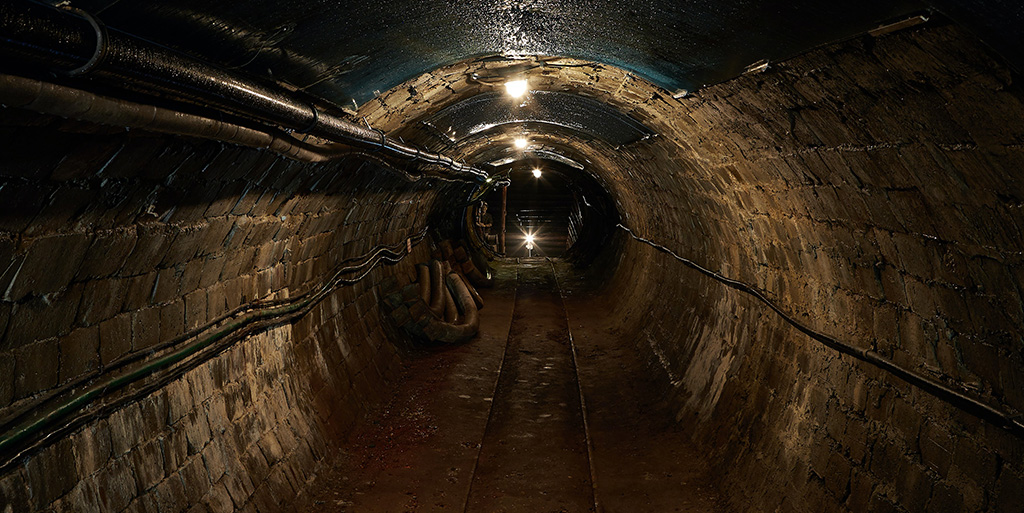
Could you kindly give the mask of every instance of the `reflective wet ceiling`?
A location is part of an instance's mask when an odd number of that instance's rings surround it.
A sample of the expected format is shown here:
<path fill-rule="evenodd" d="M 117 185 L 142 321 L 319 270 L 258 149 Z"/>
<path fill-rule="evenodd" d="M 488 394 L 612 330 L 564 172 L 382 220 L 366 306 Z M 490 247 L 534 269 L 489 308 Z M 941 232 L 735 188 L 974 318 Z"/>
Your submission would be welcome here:
<path fill-rule="evenodd" d="M 468 0 L 343 2 L 335 0 L 72 0 L 72 4 L 92 13 L 108 25 L 225 65 L 276 79 L 341 104 L 360 103 L 419 74 L 471 57 L 492 54 L 566 56 L 611 64 L 634 72 L 671 91 L 690 90 L 733 77 L 761 59 L 777 60 L 798 54 L 814 46 L 852 36 L 927 7 L 919 0 L 792 0 L 786 1 L 728 0 Z"/>
<path fill-rule="evenodd" d="M 637 121 L 600 101 L 573 94 L 550 91 L 534 91 L 520 98 L 512 98 L 502 92 L 483 93 L 466 99 L 442 109 L 423 122 L 437 134 L 454 143 L 486 131 L 512 125 L 545 125 L 572 130 L 617 146 L 635 142 L 651 135 L 652 131 Z"/>
<path fill-rule="evenodd" d="M 886 22 L 934 8 L 966 24 L 1011 59 L 1019 54 L 1024 8 L 1019 0 L 617 0 L 389 0 L 357 3 L 332 0 L 71 0 L 71 4 L 94 14 L 106 24 L 232 68 L 275 79 L 344 105 L 366 100 L 419 74 L 471 57 L 494 54 L 567 56 L 615 65 L 631 71 L 671 91 L 691 90 L 736 76 L 749 65 L 763 59 L 780 60 L 822 44 L 861 34 Z"/>

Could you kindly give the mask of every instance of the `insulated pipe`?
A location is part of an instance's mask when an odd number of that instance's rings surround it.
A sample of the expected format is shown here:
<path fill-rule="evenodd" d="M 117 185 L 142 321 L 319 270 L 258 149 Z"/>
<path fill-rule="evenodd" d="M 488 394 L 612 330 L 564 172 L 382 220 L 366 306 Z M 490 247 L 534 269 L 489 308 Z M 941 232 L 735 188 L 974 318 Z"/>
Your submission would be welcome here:
<path fill-rule="evenodd" d="M 448 323 L 458 324 L 459 318 L 459 311 L 451 292 L 447 287 L 443 287 L 444 291 L 444 321 Z"/>
<path fill-rule="evenodd" d="M 350 147 L 335 143 L 320 145 L 302 142 L 289 135 L 273 130 L 265 131 L 202 116 L 103 96 L 82 90 L 23 77 L 0 74 L 0 104 L 12 108 L 21 108 L 45 114 L 105 125 L 143 129 L 148 131 L 204 138 L 255 148 L 266 149 L 293 159 L 309 162 L 321 162 L 331 160 L 352 151 Z"/>
<path fill-rule="evenodd" d="M 459 315 L 459 311 L 451 292 L 447 287 L 441 287 L 444 291 L 444 321 L 450 323 L 457 323 Z M 452 272 L 452 268 L 448 261 L 444 261 L 442 264 L 442 275 L 446 276 Z"/>
<path fill-rule="evenodd" d="M 416 327 L 410 328 L 413 336 L 421 337 L 432 343 L 457 344 L 466 342 L 473 338 L 479 331 L 479 318 L 478 309 L 464 279 L 458 272 L 446 272 L 436 275 L 444 280 L 438 285 L 443 291 L 447 302 L 452 305 L 450 309 L 455 311 L 454 319 L 449 311 L 444 319 L 431 313 L 416 314 L 413 323 Z M 433 260 L 430 267 L 431 275 L 435 275 L 434 270 L 443 270 L 439 261 Z"/>
<path fill-rule="evenodd" d="M 466 285 L 461 276 L 457 273 L 453 272 L 448 274 L 446 282 L 448 288 L 455 297 L 464 314 L 463 323 L 453 326 L 458 330 L 460 335 L 468 335 L 469 339 L 479 331 L 479 316 L 478 311 Z"/>
<path fill-rule="evenodd" d="M 416 265 L 417 274 L 418 278 L 420 299 L 426 304 L 430 305 L 431 291 L 431 286 L 430 269 L 428 265 L 421 263 Z"/>
<path fill-rule="evenodd" d="M 471 259 L 475 268 L 480 272 L 484 279 L 485 285 L 488 287 L 493 285 L 493 278 L 489 276 L 490 270 L 487 260 L 483 253 L 480 251 L 473 251 L 471 254 Z"/>
<path fill-rule="evenodd" d="M 431 311 L 437 318 L 443 318 L 444 310 L 444 292 L 442 263 L 438 260 L 432 260 L 430 263 L 430 300 L 428 304 Z"/>
<path fill-rule="evenodd" d="M 462 278 L 458 273 L 452 272 L 445 277 L 446 287 L 451 293 L 464 313 L 462 323 L 453 323 L 434 321 L 428 324 L 424 329 L 424 333 L 430 340 L 447 344 L 458 344 L 466 342 L 473 338 L 479 331 L 479 316 L 475 305 Z"/>
<path fill-rule="evenodd" d="M 87 75 L 94 80 L 118 87 L 130 86 L 148 93 L 158 93 L 204 106 L 212 106 L 237 115 L 381 153 L 390 157 L 449 168 L 454 177 L 482 184 L 488 176 L 486 172 L 457 162 L 447 157 L 388 139 L 383 132 L 355 124 L 326 112 L 306 96 L 252 80 L 166 48 L 102 26 L 91 16 L 29 2 L 0 2 L 0 51 L 8 61 L 40 67 L 43 62 L 47 68 L 70 75 Z"/>
<path fill-rule="evenodd" d="M 482 298 L 477 291 L 470 281 L 463 276 L 463 281 L 466 286 L 468 291 L 473 299 L 478 309 L 482 309 L 484 305 Z"/>
<path fill-rule="evenodd" d="M 463 272 L 470 282 L 472 282 L 476 287 L 487 288 L 492 287 L 494 282 L 493 278 L 489 278 L 480 271 L 472 261 L 465 262 L 462 267 Z"/>

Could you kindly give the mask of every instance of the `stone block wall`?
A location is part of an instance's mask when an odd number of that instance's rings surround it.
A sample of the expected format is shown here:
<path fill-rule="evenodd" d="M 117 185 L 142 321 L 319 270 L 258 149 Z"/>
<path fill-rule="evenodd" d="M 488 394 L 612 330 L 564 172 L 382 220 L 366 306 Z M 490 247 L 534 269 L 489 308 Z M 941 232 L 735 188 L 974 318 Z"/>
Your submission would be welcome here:
<path fill-rule="evenodd" d="M 866 36 L 831 45 L 679 98 L 615 67 L 566 59 L 463 62 L 420 77 L 387 93 L 366 107 L 374 122 L 391 127 L 414 122 L 425 112 L 492 89 L 482 83 L 512 67 L 535 88 L 580 94 L 606 102 L 653 128 L 657 137 L 618 149 L 568 133 L 533 131 L 530 141 L 579 161 L 612 195 L 624 225 L 709 269 L 757 287 L 803 323 L 858 347 L 873 349 L 901 365 L 1011 412 L 1024 411 L 1024 321 L 1022 269 L 1024 97 L 1017 77 L 970 33 L 937 19 L 927 24 L 878 37 Z M 606 274 L 623 333 L 663 376 L 679 418 L 706 449 L 738 511 L 1021 511 L 1024 441 L 940 401 L 875 368 L 828 350 L 796 331 L 760 303 L 708 279 L 621 232 L 610 248 L 623 248 Z M 470 158 L 512 139 L 498 130 L 463 142 L 455 150 Z M 425 135 L 417 142 L 441 145 Z M 485 78 L 467 83 L 467 73 Z"/>
<path fill-rule="evenodd" d="M 864 38 L 832 46 L 769 67 L 768 71 L 707 88 L 677 102 L 647 92 L 641 108 L 652 124 L 668 119 L 670 139 L 619 157 L 620 163 L 650 172 L 657 213 L 633 218 L 636 231 L 721 274 L 754 285 L 805 324 L 861 348 L 871 348 L 904 367 L 948 383 L 956 389 L 1013 412 L 1024 410 L 1024 361 L 1021 259 L 1023 214 L 1020 208 L 1024 97 L 1015 77 L 972 37 L 953 26 L 936 24 L 876 39 Z M 708 449 L 736 509 L 762 511 L 1019 511 L 1024 440 L 961 411 L 873 367 L 825 348 L 785 324 L 761 303 L 688 270 L 669 256 L 628 239 L 612 289 L 628 297 L 673 297 L 676 301 L 622 301 L 618 315 L 634 322 L 637 346 L 670 382 L 680 421 L 694 428 L 696 440 Z M 628 210 L 641 211 L 644 199 L 625 196 Z"/>
<path fill-rule="evenodd" d="M 625 226 L 712 270 L 755 286 L 802 322 L 857 347 L 871 348 L 898 363 L 1009 411 L 1024 410 L 1024 309 L 1021 302 L 1023 105 L 1019 79 L 970 34 L 940 21 L 875 38 L 865 37 L 834 44 L 680 99 L 612 66 L 561 59 L 519 67 L 536 88 L 579 93 L 611 104 L 650 126 L 658 136 L 620 149 L 564 133 L 535 133 L 532 140 L 579 161 L 609 191 Z M 29 117 L 5 131 L 5 153 L 13 155 L 0 197 L 0 279 L 1 361 L 0 406 L 23 408 L 38 394 L 203 322 L 244 301 L 302 293 L 344 258 L 408 236 L 435 203 L 453 202 L 453 186 L 399 185 L 353 160 L 322 166 L 292 164 L 262 153 L 204 143 L 106 133 L 64 122 L 55 146 L 53 121 Z M 1022 511 L 1024 442 L 872 367 L 819 346 L 751 298 L 723 287 L 621 232 L 612 247 L 622 249 L 608 284 L 624 334 L 663 376 L 678 417 L 703 445 L 740 511 Z M 265 510 L 307 478 L 302 463 L 320 458 L 323 435 L 352 421 L 357 399 L 373 400 L 375 376 L 389 373 L 392 351 L 377 331 L 372 293 L 355 287 L 341 290 L 300 323 L 246 340 L 213 362 L 240 360 L 208 394 L 205 383 L 219 371 L 197 369 L 163 390 L 168 422 L 115 449 L 115 431 L 135 413 L 122 412 L 92 426 L 111 449 L 63 439 L 0 480 L 0 490 L 40 507 L 77 493 L 145 511 L 153 501 L 176 497 L 179 482 L 189 508 L 216 507 L 226 491 L 234 507 Z M 436 109 L 494 87 L 466 77 L 520 64 L 489 59 L 459 63 L 394 88 L 360 110 L 374 126 L 437 149 L 448 143 L 410 127 Z M 49 482 L 32 469 L 70 456 L 86 470 Z M 144 477 L 119 470 L 160 446 L 163 470 Z M 223 401 L 236 423 L 207 442 L 210 414 Z M 508 135 L 485 134 L 453 150 L 471 158 Z M 58 366 L 19 373 L 18 361 L 59 361 Z M 243 472 L 261 483 L 233 483 Z"/>
<path fill-rule="evenodd" d="M 389 170 L 353 157 L 316 165 L 285 160 L 269 153 L 210 142 L 107 129 L 8 110 L 0 139 L 5 162 L 0 171 L 0 417 L 8 418 L 76 382 L 88 382 L 110 367 L 215 320 L 235 308 L 259 300 L 290 298 L 318 288 L 344 262 L 367 253 L 376 246 L 399 244 L 426 226 L 436 200 L 458 190 L 456 185 L 409 182 Z M 425 260 L 430 252 L 426 242 L 415 247 L 409 260 L 376 268 L 364 281 L 337 289 L 296 322 L 277 326 L 244 339 L 141 400 L 94 420 L 23 458 L 0 475 L 0 511 L 272 511 L 299 493 L 328 451 L 328 443 L 343 435 L 366 409 L 377 403 L 397 369 L 400 354 L 379 323 L 377 283 L 390 276 L 408 281 L 413 262 Z"/>

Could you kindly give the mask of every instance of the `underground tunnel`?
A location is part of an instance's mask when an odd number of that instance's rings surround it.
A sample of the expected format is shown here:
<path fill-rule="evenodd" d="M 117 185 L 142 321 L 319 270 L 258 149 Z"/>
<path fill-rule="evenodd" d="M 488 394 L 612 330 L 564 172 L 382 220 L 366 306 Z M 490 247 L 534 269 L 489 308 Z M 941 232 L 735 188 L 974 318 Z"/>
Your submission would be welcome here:
<path fill-rule="evenodd" d="M 10 0 L 0 8 L 0 513 L 39 512 L 818 512 L 1023 512 L 1024 500 L 1024 94 L 1021 88 L 1023 8 L 1001 0 L 918 0 L 843 2 L 490 1 L 361 3 L 240 1 Z"/>

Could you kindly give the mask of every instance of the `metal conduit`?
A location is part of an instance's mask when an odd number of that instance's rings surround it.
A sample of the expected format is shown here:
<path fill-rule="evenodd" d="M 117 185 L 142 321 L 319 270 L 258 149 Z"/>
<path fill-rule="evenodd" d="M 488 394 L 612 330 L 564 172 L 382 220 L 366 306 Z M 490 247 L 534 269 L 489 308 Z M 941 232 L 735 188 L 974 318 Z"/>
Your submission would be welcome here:
<path fill-rule="evenodd" d="M 349 147 L 338 144 L 320 145 L 303 142 L 278 130 L 259 130 L 211 118 L 94 94 L 83 90 L 19 76 L 0 74 L 0 103 L 6 107 L 21 108 L 45 114 L 94 123 L 217 140 L 254 148 L 266 149 L 294 159 L 310 162 L 327 161 L 352 151 Z"/>
<path fill-rule="evenodd" d="M 978 399 L 954 389 L 939 381 L 902 367 L 873 350 L 859 348 L 812 329 L 797 320 L 756 288 L 746 283 L 723 276 L 677 254 L 669 248 L 637 235 L 622 223 L 616 225 L 634 239 L 672 257 L 685 265 L 718 282 L 754 297 L 775 312 L 787 323 L 816 341 L 834 350 L 870 364 L 904 381 L 961 410 L 1010 432 L 1019 437 L 1024 438 L 1024 419 L 1021 415 L 1012 413 L 987 404 Z"/>
<path fill-rule="evenodd" d="M 458 178 L 475 183 L 484 183 L 488 175 L 485 171 L 455 161 L 448 157 L 389 139 L 382 131 L 359 125 L 327 112 L 328 108 L 309 96 L 266 84 L 104 26 L 92 16 L 78 9 L 66 10 L 26 1 L 0 3 L 0 52 L 9 62 L 58 72 L 70 76 L 84 76 L 117 88 L 129 87 L 150 94 L 157 93 L 174 99 L 220 110 L 260 122 L 379 152 L 390 157 L 445 168 Z"/>
<path fill-rule="evenodd" d="M 371 160 L 411 181 L 417 181 L 427 175 L 414 175 L 395 165 L 395 160 L 383 158 L 381 153 L 361 150 L 344 143 L 304 141 L 275 128 L 256 129 L 225 121 L 169 109 L 102 96 L 79 89 L 28 78 L 0 73 L 0 105 L 25 109 L 44 114 L 104 125 L 142 129 L 147 131 L 202 138 L 271 151 L 291 159 L 309 162 L 322 162 L 334 160 L 349 155 L 358 155 L 364 159 Z M 431 178 L 449 181 L 466 181 L 461 175 L 432 175 Z M 486 194 L 496 182 L 492 181 L 477 191 L 476 195 Z"/>

